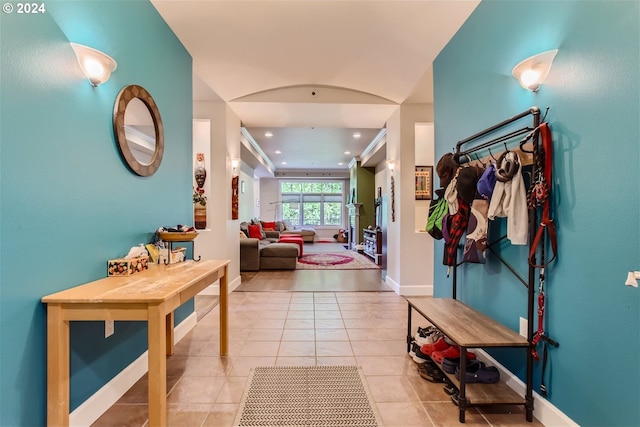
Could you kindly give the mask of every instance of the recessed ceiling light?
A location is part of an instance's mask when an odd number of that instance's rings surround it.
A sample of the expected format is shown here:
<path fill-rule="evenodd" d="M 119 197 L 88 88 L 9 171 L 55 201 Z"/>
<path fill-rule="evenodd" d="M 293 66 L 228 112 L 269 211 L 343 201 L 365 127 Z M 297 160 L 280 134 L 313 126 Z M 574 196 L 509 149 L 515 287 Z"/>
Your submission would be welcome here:
<path fill-rule="evenodd" d="M 264 133 L 264 135 L 269 138 L 273 136 L 273 133 L 268 131 Z"/>
<path fill-rule="evenodd" d="M 339 163 L 337 164 L 341 166 L 345 164 L 343 162 L 339 162 Z"/>
<path fill-rule="evenodd" d="M 286 165 L 287 163 L 288 162 L 284 161 L 280 163 L 283 165 Z"/>
<path fill-rule="evenodd" d="M 355 132 L 353 135 L 354 138 L 360 138 L 361 136 L 362 135 L 358 132 Z"/>
<path fill-rule="evenodd" d="M 275 153 L 276 154 L 280 154 L 283 153 L 279 150 L 276 150 Z"/>
<path fill-rule="evenodd" d="M 345 155 L 349 155 L 352 153 L 349 151 L 345 151 L 344 153 Z"/>

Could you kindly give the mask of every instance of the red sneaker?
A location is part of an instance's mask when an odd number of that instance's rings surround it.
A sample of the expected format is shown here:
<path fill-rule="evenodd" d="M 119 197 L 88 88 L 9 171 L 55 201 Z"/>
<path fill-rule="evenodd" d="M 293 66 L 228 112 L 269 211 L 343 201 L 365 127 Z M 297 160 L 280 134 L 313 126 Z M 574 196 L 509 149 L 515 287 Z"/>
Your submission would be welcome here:
<path fill-rule="evenodd" d="M 451 346 L 449 344 L 445 342 L 444 338 L 443 337 L 439 339 L 439 340 L 432 344 L 425 344 L 421 346 L 420 350 L 421 352 L 430 356 L 435 351 L 440 351 L 445 350 Z"/>
<path fill-rule="evenodd" d="M 452 346 L 442 351 L 435 351 L 430 355 L 433 361 L 440 364 L 442 363 L 444 358 L 454 359 L 460 357 L 460 348 L 456 346 Z M 466 355 L 468 360 L 472 360 L 476 359 L 476 355 L 474 353 L 467 351 Z"/>

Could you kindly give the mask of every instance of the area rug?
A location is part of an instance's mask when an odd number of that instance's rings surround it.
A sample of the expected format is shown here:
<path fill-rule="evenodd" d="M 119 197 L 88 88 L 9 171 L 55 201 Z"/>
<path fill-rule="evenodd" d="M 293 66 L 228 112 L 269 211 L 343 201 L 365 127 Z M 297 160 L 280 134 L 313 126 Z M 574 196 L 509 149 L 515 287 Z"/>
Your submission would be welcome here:
<path fill-rule="evenodd" d="M 338 253 L 309 253 L 299 258 L 297 264 L 297 269 L 379 269 L 380 267 L 376 264 L 371 259 L 364 255 L 353 251 L 345 251 Z"/>
<path fill-rule="evenodd" d="M 283 366 L 279 367 L 252 367 L 233 426 L 377 426 L 382 425 L 376 406 L 368 389 L 362 371 L 356 366 Z"/>

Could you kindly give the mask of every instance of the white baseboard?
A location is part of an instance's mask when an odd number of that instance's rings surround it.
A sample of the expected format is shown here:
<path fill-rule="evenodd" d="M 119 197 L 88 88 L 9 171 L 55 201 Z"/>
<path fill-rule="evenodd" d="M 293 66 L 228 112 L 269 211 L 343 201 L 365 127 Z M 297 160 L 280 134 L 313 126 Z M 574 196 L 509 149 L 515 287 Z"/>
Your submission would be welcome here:
<path fill-rule="evenodd" d="M 239 276 L 235 278 L 235 279 L 228 283 L 228 292 L 230 293 L 234 291 L 241 283 L 241 277 Z"/>
<path fill-rule="evenodd" d="M 401 285 L 396 282 L 387 275 L 385 278 L 385 282 L 396 294 L 404 296 L 432 296 L 434 290 L 433 285 L 419 285 L 413 286 Z"/>
<path fill-rule="evenodd" d="M 75 427 L 83 427 L 91 425 L 126 393 L 148 370 L 148 351 L 146 351 L 79 406 L 74 411 L 70 413 L 69 421 L 69 425 Z M 197 315 L 194 311 L 184 320 L 174 328 L 174 342 L 177 343 L 197 324 Z"/>
<path fill-rule="evenodd" d="M 546 427 L 578 427 L 579 425 L 572 420 L 546 399 L 541 396 L 533 390 L 534 404 L 534 411 L 532 415 Z M 504 381 L 512 389 L 519 394 L 524 396 L 526 389 L 525 384 L 516 376 L 508 370 L 482 349 L 474 349 L 478 359 L 484 362 L 488 365 L 495 366 L 500 372 L 501 381 Z"/>

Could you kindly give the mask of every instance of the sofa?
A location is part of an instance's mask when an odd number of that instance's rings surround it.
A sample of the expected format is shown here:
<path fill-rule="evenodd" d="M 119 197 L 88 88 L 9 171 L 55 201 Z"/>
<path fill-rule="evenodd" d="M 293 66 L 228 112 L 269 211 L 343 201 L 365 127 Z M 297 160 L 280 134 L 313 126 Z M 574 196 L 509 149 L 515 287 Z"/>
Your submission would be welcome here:
<path fill-rule="evenodd" d="M 240 271 L 279 270 L 295 270 L 297 265 L 297 259 L 299 255 L 299 246 L 295 243 L 284 243 L 278 242 L 280 233 L 277 231 L 266 231 L 262 230 L 260 237 L 248 237 L 249 234 L 248 227 L 250 223 L 244 222 L 240 224 Z"/>
<path fill-rule="evenodd" d="M 267 230 L 272 228 L 276 231 L 279 231 L 280 235 L 302 235 L 304 243 L 312 243 L 315 241 L 316 231 L 311 227 L 306 227 L 296 228 L 292 227 L 288 221 L 277 221 L 271 222 L 261 221 L 261 223 Z"/>
<path fill-rule="evenodd" d="M 301 235 L 305 243 L 313 243 L 315 240 L 316 231 L 312 228 L 308 228 L 304 227 L 297 230 L 296 229 L 290 230 L 285 230 L 280 232 L 281 235 Z"/>

